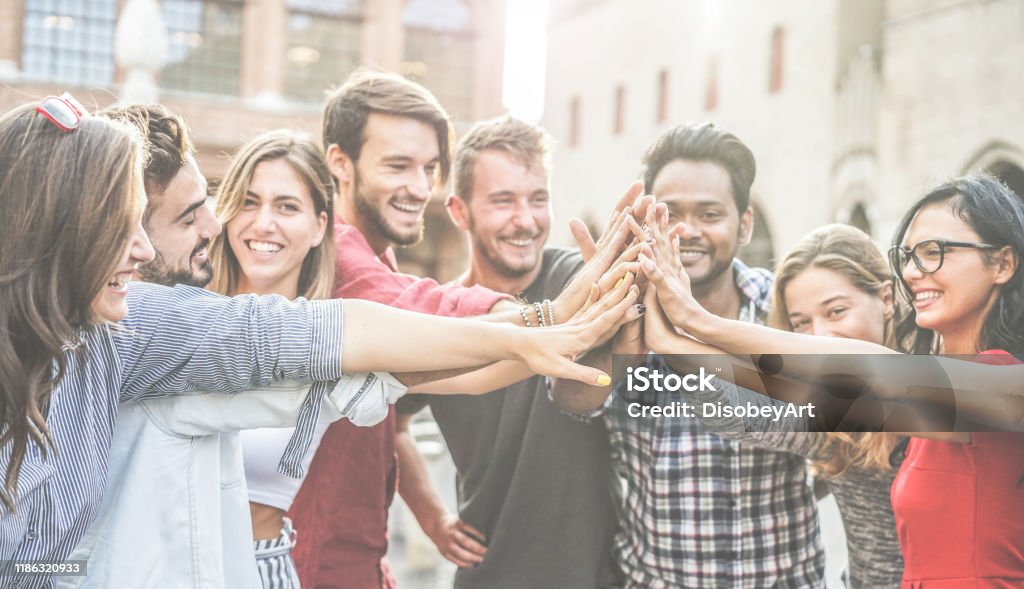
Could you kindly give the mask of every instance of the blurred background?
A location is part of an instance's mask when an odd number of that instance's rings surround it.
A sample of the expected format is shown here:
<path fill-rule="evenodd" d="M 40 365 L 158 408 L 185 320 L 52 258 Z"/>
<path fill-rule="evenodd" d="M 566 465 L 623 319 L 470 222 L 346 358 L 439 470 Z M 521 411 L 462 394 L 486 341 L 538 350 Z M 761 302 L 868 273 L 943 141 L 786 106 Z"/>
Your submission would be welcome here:
<path fill-rule="evenodd" d="M 578 215 L 598 231 L 621 192 L 637 176 L 642 153 L 662 131 L 679 122 L 711 120 L 735 133 L 752 148 L 759 166 L 753 190 L 755 238 L 740 254 L 750 264 L 767 266 L 811 228 L 834 221 L 855 224 L 884 245 L 907 205 L 947 177 L 983 168 L 1001 177 L 1020 195 L 1024 189 L 1024 0 L 356 0 L 0 0 L 0 110 L 68 90 L 90 107 L 118 102 L 162 102 L 191 122 L 201 166 L 213 185 L 226 169 L 229 155 L 252 135 L 277 127 L 301 128 L 318 138 L 323 94 L 362 64 L 400 73 L 432 89 L 462 132 L 475 121 L 509 112 L 542 123 L 557 141 L 552 180 L 555 214 L 551 242 L 568 245 L 567 218 Z M 440 192 L 428 210 L 426 240 L 399 252 L 400 263 L 407 272 L 448 280 L 465 268 L 465 242 L 444 214 Z M 401 582 L 410 587 L 450 586 L 451 566 L 443 563 L 399 502 L 395 505 L 392 554 Z M 454 471 L 435 424 L 425 415 L 414 426 L 437 481 L 454 509 Z M 826 504 L 827 541 L 842 552 L 834 511 Z"/>

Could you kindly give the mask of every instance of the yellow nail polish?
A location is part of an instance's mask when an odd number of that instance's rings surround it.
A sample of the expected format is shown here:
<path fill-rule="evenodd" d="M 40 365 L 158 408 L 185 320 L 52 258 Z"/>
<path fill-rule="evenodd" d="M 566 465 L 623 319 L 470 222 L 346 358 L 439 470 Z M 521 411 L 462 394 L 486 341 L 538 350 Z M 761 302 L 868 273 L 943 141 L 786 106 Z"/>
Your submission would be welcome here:
<path fill-rule="evenodd" d="M 616 289 L 622 285 L 625 280 L 625 277 L 621 278 L 616 282 L 616 283 L 613 288 L 613 290 Z"/>
<path fill-rule="evenodd" d="M 611 378 L 607 375 L 603 374 L 598 377 L 596 381 L 598 386 L 607 386 L 611 384 Z"/>

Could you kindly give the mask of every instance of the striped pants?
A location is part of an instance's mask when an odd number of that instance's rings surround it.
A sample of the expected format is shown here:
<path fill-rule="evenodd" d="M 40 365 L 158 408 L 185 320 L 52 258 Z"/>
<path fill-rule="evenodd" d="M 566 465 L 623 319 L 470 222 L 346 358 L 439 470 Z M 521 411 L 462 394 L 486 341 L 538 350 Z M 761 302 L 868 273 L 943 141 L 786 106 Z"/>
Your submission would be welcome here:
<path fill-rule="evenodd" d="M 257 566 L 263 589 L 300 589 L 300 583 L 293 559 L 290 554 L 295 542 L 297 533 L 292 527 L 291 520 L 285 516 L 281 533 L 278 538 L 254 541 Z"/>

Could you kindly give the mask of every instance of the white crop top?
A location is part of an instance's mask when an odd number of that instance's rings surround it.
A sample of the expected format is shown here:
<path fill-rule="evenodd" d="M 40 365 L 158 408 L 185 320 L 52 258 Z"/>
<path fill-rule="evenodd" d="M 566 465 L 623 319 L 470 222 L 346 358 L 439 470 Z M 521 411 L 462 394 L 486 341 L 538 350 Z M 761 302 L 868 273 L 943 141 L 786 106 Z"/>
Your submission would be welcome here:
<path fill-rule="evenodd" d="M 271 506 L 283 510 L 289 509 L 303 482 L 304 478 L 294 478 L 280 473 L 277 468 L 295 428 L 262 428 L 240 431 L 239 435 L 243 450 L 244 466 L 250 501 Z M 331 396 L 336 406 L 341 408 L 342 416 L 358 426 L 368 427 L 378 424 L 386 418 L 390 405 L 406 394 L 407 388 L 388 373 L 372 373 L 378 378 L 371 382 L 367 379 L 359 378 L 348 379 L 349 384 L 340 391 L 336 387 Z M 331 421 L 322 416 L 314 430 L 311 443 L 302 458 L 302 472 L 306 473 L 322 438 Z"/>

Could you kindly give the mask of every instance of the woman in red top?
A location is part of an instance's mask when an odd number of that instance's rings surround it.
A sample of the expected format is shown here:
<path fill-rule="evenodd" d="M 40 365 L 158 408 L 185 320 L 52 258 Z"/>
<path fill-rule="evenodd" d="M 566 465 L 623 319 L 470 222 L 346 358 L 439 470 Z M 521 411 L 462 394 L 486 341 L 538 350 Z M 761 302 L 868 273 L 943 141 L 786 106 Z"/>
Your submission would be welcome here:
<path fill-rule="evenodd" d="M 1015 363 L 1024 352 L 1024 274 L 1019 267 L 1024 254 L 1024 201 L 996 179 L 984 175 L 960 178 L 938 187 L 913 206 L 897 228 L 891 259 L 901 290 L 912 309 L 896 330 L 901 350 L 916 354 L 970 355 L 978 362 L 998 364 Z M 980 432 L 916 433 L 892 490 L 893 505 L 905 564 L 903 589 L 998 589 L 1024 587 L 1024 433 Z M 691 335 L 734 354 L 764 353 L 809 354 L 886 354 L 892 351 L 866 342 L 794 334 L 722 319 L 703 310 L 690 295 L 688 280 L 658 224 L 648 219 L 659 255 L 651 261 L 652 249 L 640 261 L 656 290 L 645 298 L 646 304 L 659 306 L 673 323 Z M 1019 428 L 1024 396 L 978 393 L 973 399 L 963 396 L 955 398 L 978 422 Z M 886 388 L 885 380 L 896 380 L 878 363 L 866 356 L 862 364 L 849 361 L 850 372 Z M 906 385 L 926 382 L 924 373 L 913 380 L 903 380 L 902 391 L 922 397 L 909 400 L 936 401 L 928 389 Z M 786 369 L 809 371 L 799 357 L 786 357 Z"/>
<path fill-rule="evenodd" d="M 993 178 L 964 178 L 943 185 L 926 195 L 907 213 L 897 230 L 891 263 L 913 309 L 896 331 L 907 351 L 978 356 L 976 361 L 992 364 L 1021 363 L 1007 351 L 1024 352 L 1024 286 L 1019 264 L 1024 248 L 1024 207 L 1018 197 Z M 904 589 L 976 588 L 995 589 L 1024 587 L 1024 434 L 999 432 L 947 433 L 940 439 L 913 438 L 892 488 L 892 501 L 905 562 Z"/>

